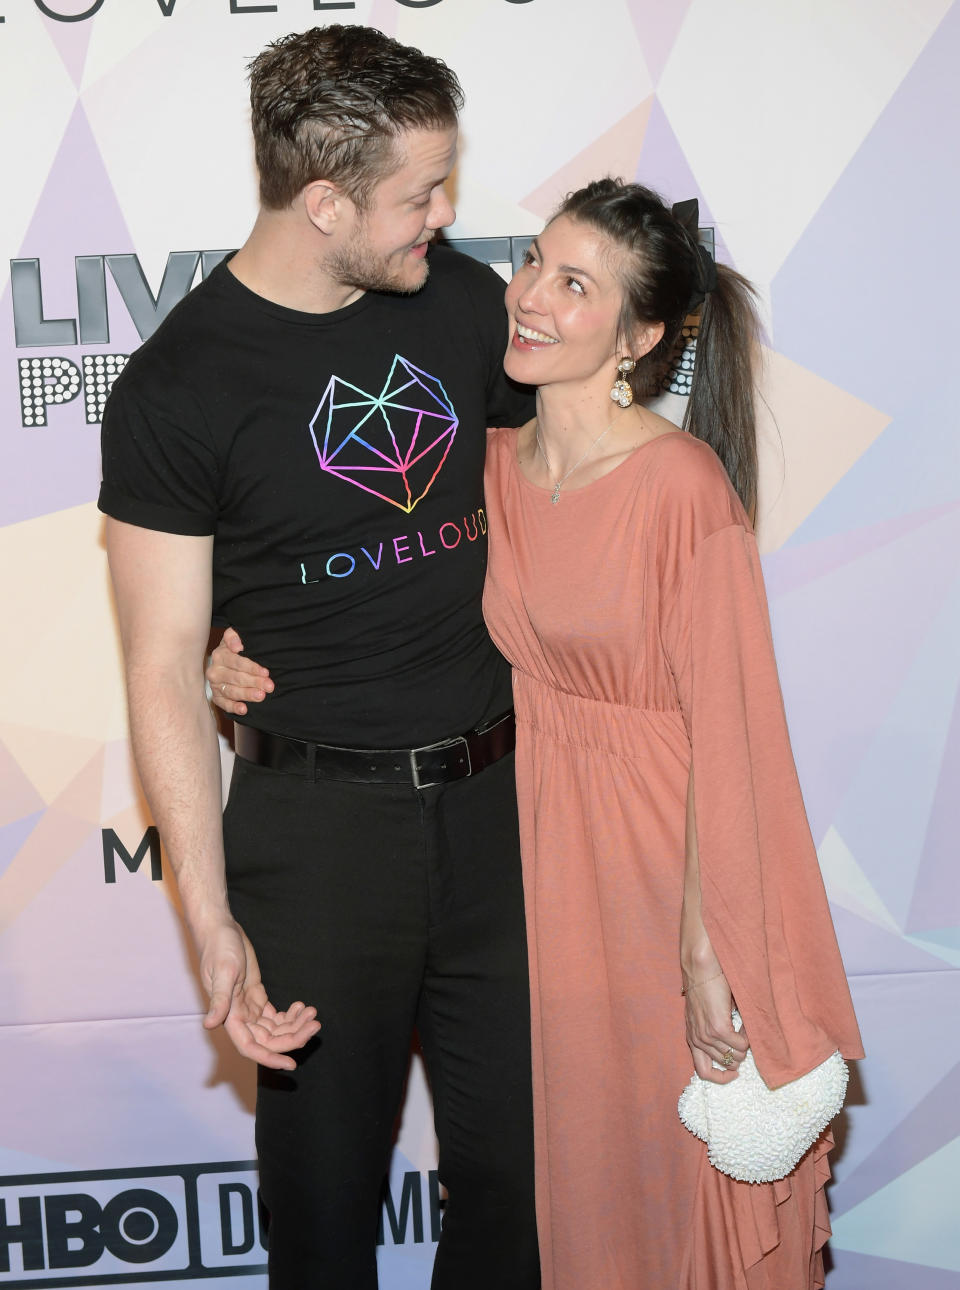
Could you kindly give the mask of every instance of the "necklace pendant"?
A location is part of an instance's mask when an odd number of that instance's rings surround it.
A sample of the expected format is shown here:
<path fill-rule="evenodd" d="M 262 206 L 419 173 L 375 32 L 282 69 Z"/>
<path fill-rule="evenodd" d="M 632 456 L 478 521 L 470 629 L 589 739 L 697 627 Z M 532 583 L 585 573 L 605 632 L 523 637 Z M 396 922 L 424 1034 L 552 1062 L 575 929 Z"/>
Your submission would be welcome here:
<path fill-rule="evenodd" d="M 555 484 L 554 490 L 551 499 L 552 505 L 557 505 L 560 499 L 560 484 Z"/>

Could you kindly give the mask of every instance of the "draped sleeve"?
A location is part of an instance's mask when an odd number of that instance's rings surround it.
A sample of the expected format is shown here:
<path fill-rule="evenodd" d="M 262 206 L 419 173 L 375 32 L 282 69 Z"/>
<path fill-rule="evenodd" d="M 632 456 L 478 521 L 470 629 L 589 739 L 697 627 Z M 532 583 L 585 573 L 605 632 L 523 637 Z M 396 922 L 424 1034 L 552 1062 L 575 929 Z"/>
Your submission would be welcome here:
<path fill-rule="evenodd" d="M 777 1087 L 807 1072 L 838 1048 L 850 1059 L 864 1055 L 793 759 L 775 659 L 759 556 L 750 526 L 716 459 L 699 452 L 678 481 L 661 490 L 659 531 L 662 645 L 675 680 L 678 700 L 691 745 L 703 921 L 744 1021 L 758 1068 L 769 1086 Z"/>

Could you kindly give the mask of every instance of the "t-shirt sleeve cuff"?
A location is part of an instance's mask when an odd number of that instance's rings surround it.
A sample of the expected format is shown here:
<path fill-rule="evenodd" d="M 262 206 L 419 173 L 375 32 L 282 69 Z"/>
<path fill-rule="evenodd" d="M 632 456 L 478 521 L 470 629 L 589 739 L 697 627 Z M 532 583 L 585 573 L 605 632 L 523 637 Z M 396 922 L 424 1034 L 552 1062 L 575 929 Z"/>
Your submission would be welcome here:
<path fill-rule="evenodd" d="M 206 514 L 192 513 L 132 498 L 103 483 L 100 489 L 98 504 L 99 510 L 117 520 L 147 529 L 189 536 L 210 536 L 216 532 L 216 517 Z"/>

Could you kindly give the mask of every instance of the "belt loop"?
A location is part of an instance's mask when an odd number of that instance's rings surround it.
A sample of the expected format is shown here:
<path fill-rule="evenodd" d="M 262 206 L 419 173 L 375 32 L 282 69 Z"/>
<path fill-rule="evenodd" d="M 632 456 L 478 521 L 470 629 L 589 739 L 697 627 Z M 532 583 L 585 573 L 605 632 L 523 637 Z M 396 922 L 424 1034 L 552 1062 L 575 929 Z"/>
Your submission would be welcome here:
<path fill-rule="evenodd" d="M 315 782 L 316 776 L 317 744 L 309 741 L 306 745 L 306 777 L 308 781 Z"/>

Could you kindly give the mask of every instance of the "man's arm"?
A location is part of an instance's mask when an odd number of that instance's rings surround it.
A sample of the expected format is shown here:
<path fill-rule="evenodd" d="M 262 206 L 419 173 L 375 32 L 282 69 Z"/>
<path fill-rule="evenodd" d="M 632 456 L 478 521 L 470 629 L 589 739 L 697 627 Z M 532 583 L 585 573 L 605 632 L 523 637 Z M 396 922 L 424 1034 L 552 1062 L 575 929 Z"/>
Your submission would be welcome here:
<path fill-rule="evenodd" d="M 205 1023 L 208 1029 L 223 1024 L 237 1049 L 244 1055 L 275 1069 L 294 1069 L 295 1061 L 284 1054 L 303 1045 L 319 1029 L 314 1010 L 298 1002 L 280 1014 L 268 1002 L 251 944 L 231 915 L 227 898 L 222 843 L 220 758 L 215 725 L 204 695 L 202 668 L 211 615 L 212 537 L 194 537 L 149 530 L 107 518 L 107 548 L 125 658 L 131 740 L 140 778 L 177 880 L 186 920 L 200 955 L 201 978 L 211 1000 Z"/>

